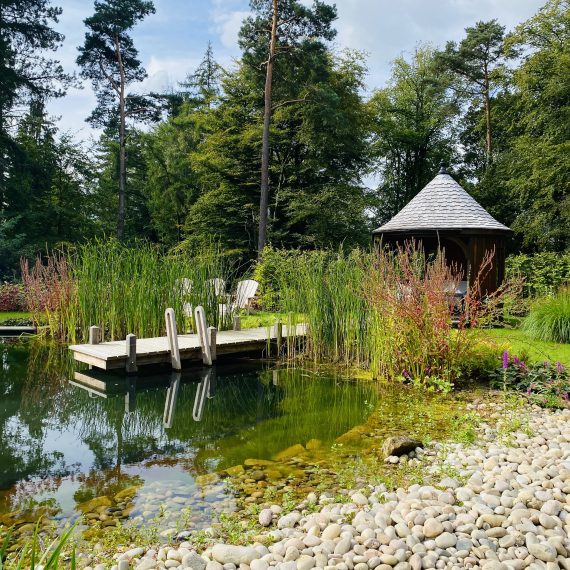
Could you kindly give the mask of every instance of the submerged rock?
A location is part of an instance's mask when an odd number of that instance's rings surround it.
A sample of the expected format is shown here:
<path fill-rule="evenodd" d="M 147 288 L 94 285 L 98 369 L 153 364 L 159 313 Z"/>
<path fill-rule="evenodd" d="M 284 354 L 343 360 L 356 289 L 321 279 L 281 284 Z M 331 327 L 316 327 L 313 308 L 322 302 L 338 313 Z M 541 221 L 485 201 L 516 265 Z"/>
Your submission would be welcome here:
<path fill-rule="evenodd" d="M 300 444 L 296 444 L 289 447 L 276 454 L 274 458 L 278 461 L 291 458 L 300 455 L 304 454 L 307 450 Z"/>
<path fill-rule="evenodd" d="M 85 513 L 92 512 L 101 507 L 108 507 L 112 506 L 112 501 L 106 496 L 100 496 L 80 504 L 76 507 L 82 512 Z"/>
<path fill-rule="evenodd" d="M 418 440 L 405 435 L 399 435 L 395 436 L 391 436 L 385 440 L 382 446 L 382 452 L 385 457 L 394 456 L 400 456 L 409 453 L 419 447 L 423 447 L 422 442 Z"/>

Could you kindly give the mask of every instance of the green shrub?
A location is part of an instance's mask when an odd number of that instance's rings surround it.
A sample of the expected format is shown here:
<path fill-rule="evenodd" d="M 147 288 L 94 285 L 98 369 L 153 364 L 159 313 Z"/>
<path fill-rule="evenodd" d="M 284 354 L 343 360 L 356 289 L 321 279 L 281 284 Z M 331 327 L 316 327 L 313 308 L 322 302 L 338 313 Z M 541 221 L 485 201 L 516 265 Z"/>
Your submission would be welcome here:
<path fill-rule="evenodd" d="M 551 294 L 555 291 L 562 285 L 570 280 L 570 252 L 563 253 L 546 252 L 530 255 L 520 254 L 507 257 L 506 262 L 506 278 L 523 277 L 525 281 L 524 286 L 524 292 L 526 296 L 537 297 Z"/>
<path fill-rule="evenodd" d="M 538 340 L 562 343 L 570 343 L 570 287 L 562 287 L 553 297 L 547 297 L 537 300 L 532 307 L 529 315 L 523 322 L 522 329 L 530 336 Z"/>

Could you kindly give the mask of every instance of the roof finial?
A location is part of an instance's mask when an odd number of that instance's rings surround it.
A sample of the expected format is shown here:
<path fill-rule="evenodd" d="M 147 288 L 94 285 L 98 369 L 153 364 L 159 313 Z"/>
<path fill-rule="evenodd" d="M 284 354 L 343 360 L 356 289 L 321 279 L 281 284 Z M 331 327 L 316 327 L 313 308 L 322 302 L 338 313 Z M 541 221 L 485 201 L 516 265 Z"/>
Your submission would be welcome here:
<path fill-rule="evenodd" d="M 447 164 L 445 161 L 441 161 L 440 164 L 440 169 L 438 173 L 439 174 L 449 174 L 448 170 L 447 169 Z"/>

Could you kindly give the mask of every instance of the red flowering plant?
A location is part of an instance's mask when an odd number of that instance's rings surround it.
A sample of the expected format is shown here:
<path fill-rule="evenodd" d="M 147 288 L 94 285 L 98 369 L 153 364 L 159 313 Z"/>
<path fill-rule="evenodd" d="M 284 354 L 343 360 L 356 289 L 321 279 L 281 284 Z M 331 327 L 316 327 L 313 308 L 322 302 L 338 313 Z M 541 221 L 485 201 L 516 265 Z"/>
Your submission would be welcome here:
<path fill-rule="evenodd" d="M 4 283 L 0 285 L 0 312 L 16 312 L 25 310 L 25 306 L 24 293 L 22 285 L 13 283 Z"/>

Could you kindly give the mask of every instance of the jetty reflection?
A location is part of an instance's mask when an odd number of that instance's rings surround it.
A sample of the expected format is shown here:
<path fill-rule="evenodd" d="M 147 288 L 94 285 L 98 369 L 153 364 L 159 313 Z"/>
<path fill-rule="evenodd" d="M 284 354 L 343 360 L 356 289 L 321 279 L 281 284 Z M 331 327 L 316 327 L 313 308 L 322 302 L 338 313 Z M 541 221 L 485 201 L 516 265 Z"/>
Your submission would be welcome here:
<path fill-rule="evenodd" d="M 79 372 L 74 372 L 74 380 L 69 380 L 70 384 L 86 391 L 90 398 L 124 397 L 126 414 L 136 412 L 137 390 L 159 389 L 160 385 L 164 385 L 166 380 L 164 375 L 159 378 L 152 376 L 147 377 L 129 376 L 118 378 L 107 373 L 93 370 Z M 196 384 L 196 391 L 193 404 L 192 419 L 196 422 L 202 421 L 207 401 L 214 397 L 216 382 L 216 369 L 209 367 L 192 372 L 185 380 Z M 174 370 L 170 375 L 166 390 L 163 417 L 163 425 L 166 429 L 173 428 L 177 402 L 184 373 Z"/>

